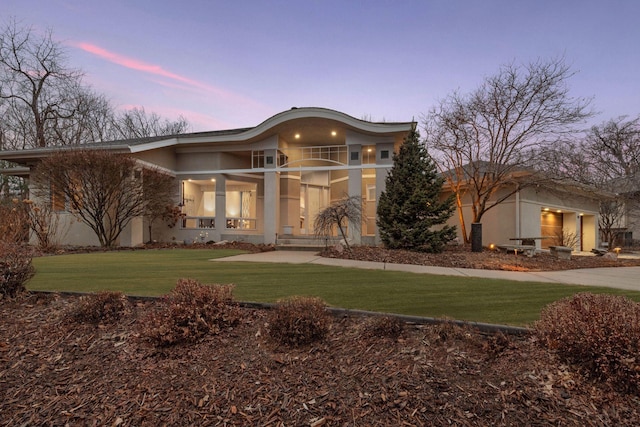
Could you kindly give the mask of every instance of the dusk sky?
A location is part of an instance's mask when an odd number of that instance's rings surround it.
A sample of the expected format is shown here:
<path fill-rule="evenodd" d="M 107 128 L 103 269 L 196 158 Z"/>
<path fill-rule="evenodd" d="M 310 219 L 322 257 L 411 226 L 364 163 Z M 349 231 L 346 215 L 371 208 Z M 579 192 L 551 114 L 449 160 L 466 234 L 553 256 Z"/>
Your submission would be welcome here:
<path fill-rule="evenodd" d="M 255 126 L 271 116 L 292 107 L 324 107 L 376 121 L 417 121 L 443 98 L 456 90 L 466 94 L 479 86 L 485 77 L 496 73 L 501 65 L 563 57 L 576 74 L 569 82 L 572 97 L 593 97 L 592 106 L 599 113 L 590 123 L 595 124 L 621 115 L 638 116 L 640 112 L 640 1 L 601 0 L 489 0 L 375 1 L 353 0 L 296 1 L 116 0 L 0 0 L 0 19 L 4 27 L 10 17 L 40 33 L 48 28 L 68 49 L 70 65 L 85 71 L 85 82 L 108 97 L 118 108 L 141 107 L 173 120 L 182 114 L 191 124 L 191 132 Z"/>

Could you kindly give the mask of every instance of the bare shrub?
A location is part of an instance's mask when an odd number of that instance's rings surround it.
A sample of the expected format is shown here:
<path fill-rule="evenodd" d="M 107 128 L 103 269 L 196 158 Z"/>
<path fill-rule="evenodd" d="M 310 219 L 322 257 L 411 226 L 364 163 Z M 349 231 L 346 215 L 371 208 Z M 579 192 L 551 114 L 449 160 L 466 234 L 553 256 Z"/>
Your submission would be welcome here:
<path fill-rule="evenodd" d="M 232 294 L 233 286 L 229 285 L 204 285 L 193 279 L 180 279 L 172 291 L 161 299 L 160 308 L 157 312 L 151 313 L 145 323 L 143 334 L 151 341 L 160 346 L 168 346 L 186 342 L 194 342 L 209 334 L 218 334 L 223 328 L 237 324 L 241 317 L 240 309 L 234 302 Z"/>
<path fill-rule="evenodd" d="M 5 297 L 13 298 L 26 291 L 25 285 L 27 281 L 33 277 L 35 270 L 32 264 L 32 249 L 26 245 L 17 243 L 0 242 L 0 296 Z"/>
<path fill-rule="evenodd" d="M 0 222 L 0 241 L 7 243 L 18 243 L 27 242 L 29 235 L 29 219 L 26 211 L 22 203 L 17 199 L 12 199 L 12 200 L 4 203 L 0 203 L 0 218 L 3 218 Z"/>
<path fill-rule="evenodd" d="M 570 232 L 565 230 L 561 230 L 556 232 L 552 239 L 554 243 L 554 245 L 559 246 L 563 246 L 571 248 L 575 248 L 578 247 L 579 240 L 579 236 L 574 232 Z"/>
<path fill-rule="evenodd" d="M 484 350 L 490 355 L 495 356 L 500 354 L 512 347 L 513 345 L 509 336 L 501 332 L 498 332 L 487 339 L 483 346 Z"/>
<path fill-rule="evenodd" d="M 555 350 L 560 357 L 569 362 L 578 365 L 587 376 L 606 382 L 626 392 L 633 393 L 640 391 L 640 361 L 637 356 L 640 351 L 640 305 L 625 297 L 601 294 L 582 293 L 553 303 L 543 309 L 539 321 L 535 323 L 534 330 L 537 336 L 548 348 Z"/>
<path fill-rule="evenodd" d="M 447 318 L 440 319 L 442 320 L 430 328 L 436 339 L 436 341 L 443 342 L 459 340 L 464 340 L 472 336 L 471 331 L 469 326 L 456 323 L 454 320 Z"/>
<path fill-rule="evenodd" d="M 26 199 L 23 202 L 24 209 L 28 218 L 28 224 L 30 229 L 37 240 L 38 247 L 44 251 L 51 251 L 57 247 L 56 239 L 61 225 L 61 220 L 60 213 L 55 211 L 51 203 L 34 203 L 32 200 Z"/>
<path fill-rule="evenodd" d="M 347 250 L 351 250 L 348 242 L 347 233 L 348 227 L 359 229 L 362 217 L 362 199 L 358 196 L 352 196 L 350 197 L 344 197 L 318 212 L 314 221 L 314 232 L 317 238 L 328 238 L 332 236 L 335 228 L 337 228 L 346 246 Z"/>
<path fill-rule="evenodd" d="M 114 323 L 127 314 L 131 312 L 131 306 L 126 295 L 120 292 L 115 292 L 105 291 L 80 297 L 71 307 L 67 313 L 67 319 L 81 323 L 103 324 Z"/>
<path fill-rule="evenodd" d="M 322 299 L 314 297 L 293 296 L 279 301 L 270 315 L 269 324 L 269 332 L 272 339 L 279 343 L 294 346 L 299 346 L 322 340 L 326 335 L 328 331 L 330 322 L 330 316 L 325 309 L 326 305 Z"/>
<path fill-rule="evenodd" d="M 396 339 L 402 335 L 405 324 L 399 318 L 392 316 L 375 316 L 367 320 L 365 327 L 365 331 L 368 336 L 377 337 L 383 337 Z"/>

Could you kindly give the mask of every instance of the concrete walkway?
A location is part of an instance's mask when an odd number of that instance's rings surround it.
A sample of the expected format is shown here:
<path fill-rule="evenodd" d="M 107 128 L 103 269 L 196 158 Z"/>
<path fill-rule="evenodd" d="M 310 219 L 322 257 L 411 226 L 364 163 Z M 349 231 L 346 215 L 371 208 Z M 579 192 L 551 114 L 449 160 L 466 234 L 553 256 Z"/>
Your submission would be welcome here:
<path fill-rule="evenodd" d="M 271 251 L 252 254 L 246 254 L 216 259 L 215 262 L 258 262 L 299 264 L 304 263 L 355 268 L 411 272 L 413 273 L 502 279 L 517 281 L 526 281 L 608 287 L 629 290 L 640 291 L 640 267 L 619 267 L 537 272 L 521 272 L 475 269 L 437 267 L 350 260 L 327 258 L 322 257 L 313 252 L 307 251 Z"/>

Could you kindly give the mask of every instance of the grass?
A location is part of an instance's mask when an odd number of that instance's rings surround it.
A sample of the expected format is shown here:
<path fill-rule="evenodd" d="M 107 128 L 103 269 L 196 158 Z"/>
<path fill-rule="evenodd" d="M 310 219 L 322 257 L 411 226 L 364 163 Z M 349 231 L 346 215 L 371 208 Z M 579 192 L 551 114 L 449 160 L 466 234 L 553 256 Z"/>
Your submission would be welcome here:
<path fill-rule="evenodd" d="M 446 317 L 462 320 L 511 325 L 525 325 L 537 320 L 540 310 L 551 302 L 581 292 L 606 293 L 626 296 L 640 302 L 640 293 L 615 289 L 463 277 L 427 275 L 401 272 L 366 270 L 307 264 L 286 264 L 231 262 L 211 263 L 211 259 L 238 254 L 242 251 L 174 249 L 169 250 L 108 252 L 42 257 L 33 260 L 37 273 L 27 286 L 31 290 L 94 292 L 102 290 L 120 291 L 130 295 L 160 296 L 169 292 L 180 278 L 193 278 L 208 284 L 235 284 L 234 296 L 241 301 L 274 302 L 283 297 L 294 295 L 319 296 L 331 306 L 432 317 Z"/>

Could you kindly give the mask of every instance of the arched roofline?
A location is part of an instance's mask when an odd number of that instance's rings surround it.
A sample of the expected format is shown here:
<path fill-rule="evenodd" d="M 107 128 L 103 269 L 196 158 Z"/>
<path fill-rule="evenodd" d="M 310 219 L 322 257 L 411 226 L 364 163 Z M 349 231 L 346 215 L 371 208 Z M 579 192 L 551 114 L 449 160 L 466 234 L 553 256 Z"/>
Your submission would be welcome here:
<path fill-rule="evenodd" d="M 132 152 L 144 151 L 149 149 L 177 145 L 185 145 L 205 143 L 228 142 L 243 142 L 258 138 L 280 125 L 294 120 L 305 119 L 325 119 L 337 121 L 353 129 L 365 133 L 383 135 L 409 131 L 416 127 L 416 122 L 370 122 L 358 119 L 344 113 L 331 109 L 316 107 L 295 107 L 270 117 L 255 127 L 246 129 L 239 129 L 235 131 L 205 132 L 193 134 L 174 135 L 165 139 L 130 146 Z"/>

